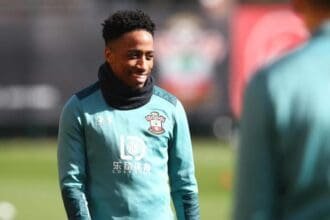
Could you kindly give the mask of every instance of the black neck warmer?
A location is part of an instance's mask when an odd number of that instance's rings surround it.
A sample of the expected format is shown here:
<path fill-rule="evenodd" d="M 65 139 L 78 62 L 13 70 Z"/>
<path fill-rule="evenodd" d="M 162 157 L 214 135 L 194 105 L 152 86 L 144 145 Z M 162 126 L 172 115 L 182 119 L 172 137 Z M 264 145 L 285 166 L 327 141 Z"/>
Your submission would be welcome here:
<path fill-rule="evenodd" d="M 117 109 L 126 110 L 137 108 L 144 105 L 149 102 L 152 95 L 153 91 L 154 82 L 152 76 L 148 77 L 144 87 L 138 89 L 134 89 L 126 85 L 116 77 L 108 64 L 106 62 L 100 66 L 98 74 L 99 81 L 102 94 L 108 105 L 109 105 Z"/>

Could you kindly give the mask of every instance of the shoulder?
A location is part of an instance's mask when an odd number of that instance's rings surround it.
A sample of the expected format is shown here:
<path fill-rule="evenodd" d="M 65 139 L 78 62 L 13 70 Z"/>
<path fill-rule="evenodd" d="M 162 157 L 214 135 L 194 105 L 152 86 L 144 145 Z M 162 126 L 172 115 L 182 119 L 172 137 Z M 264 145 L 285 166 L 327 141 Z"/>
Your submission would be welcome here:
<path fill-rule="evenodd" d="M 272 105 L 276 104 L 278 102 L 282 102 L 283 100 L 288 98 L 289 93 L 299 86 L 301 79 L 302 75 L 306 72 L 306 65 L 310 62 L 306 55 L 309 51 L 309 43 L 305 43 L 293 50 L 265 65 L 258 69 L 258 70 L 250 80 L 247 85 L 244 96 L 246 101 L 253 105 L 257 102 Z"/>
<path fill-rule="evenodd" d="M 168 111 L 173 113 L 174 118 L 178 118 L 176 120 L 186 119 L 186 113 L 183 105 L 179 99 L 174 95 L 163 89 L 157 86 L 154 86 L 154 89 L 153 94 L 159 98 L 163 101 L 163 105 L 162 106 Z"/>
<path fill-rule="evenodd" d="M 258 69 L 257 71 L 251 79 L 249 83 L 250 85 L 249 87 L 258 89 L 258 87 L 269 87 L 278 86 L 280 87 L 288 83 L 293 83 L 298 76 L 299 79 L 299 72 L 306 67 L 306 63 L 308 60 L 306 51 L 308 51 L 309 43 L 305 43 L 295 49 L 294 49 L 279 57 L 272 60 Z"/>
<path fill-rule="evenodd" d="M 98 80 L 97 82 L 96 82 L 89 86 L 81 90 L 76 93 L 75 92 L 75 96 L 79 99 L 77 100 L 82 100 L 88 97 L 93 94 L 97 91 L 98 91 L 100 87 L 99 82 Z"/>
<path fill-rule="evenodd" d="M 154 95 L 158 97 L 175 106 L 177 105 L 178 101 L 178 100 L 174 95 L 163 89 L 157 86 L 154 86 L 153 92 L 153 96 Z"/>
<path fill-rule="evenodd" d="M 322 62 L 322 57 L 328 53 L 329 49 L 325 46 L 323 41 L 318 39 L 318 37 L 312 37 L 305 42 L 281 56 L 277 58 L 270 62 L 262 68 L 261 68 L 260 72 L 264 72 L 268 77 L 277 79 L 278 77 L 282 80 L 296 79 L 301 77 L 301 72 L 312 72 L 308 70 L 312 66 L 314 61 Z"/>
<path fill-rule="evenodd" d="M 70 97 L 64 105 L 63 107 L 63 111 L 76 111 L 81 108 L 81 101 L 85 99 L 95 93 L 99 88 L 99 84 L 97 81 L 89 86 L 77 92 Z"/>

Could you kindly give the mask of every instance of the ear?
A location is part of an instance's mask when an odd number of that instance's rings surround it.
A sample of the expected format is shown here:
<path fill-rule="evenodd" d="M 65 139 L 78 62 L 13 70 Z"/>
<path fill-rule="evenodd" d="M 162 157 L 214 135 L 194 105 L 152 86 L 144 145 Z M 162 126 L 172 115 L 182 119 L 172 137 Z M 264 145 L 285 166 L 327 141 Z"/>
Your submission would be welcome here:
<path fill-rule="evenodd" d="M 104 54 L 105 58 L 106 61 L 111 64 L 113 60 L 113 54 L 110 48 L 106 46 L 104 50 Z"/>

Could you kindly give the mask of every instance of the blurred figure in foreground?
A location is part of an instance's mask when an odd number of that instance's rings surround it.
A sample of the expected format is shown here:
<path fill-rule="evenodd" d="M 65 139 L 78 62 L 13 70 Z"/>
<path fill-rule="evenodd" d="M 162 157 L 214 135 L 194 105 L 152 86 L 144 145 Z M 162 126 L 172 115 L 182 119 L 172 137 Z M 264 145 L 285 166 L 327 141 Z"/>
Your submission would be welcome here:
<path fill-rule="evenodd" d="M 330 0 L 293 0 L 292 3 L 295 9 L 301 16 L 311 33 L 311 37 L 308 42 L 284 57 L 261 69 L 250 82 L 246 91 L 240 130 L 240 142 L 237 165 L 234 216 L 234 220 L 330 220 L 330 77 Z"/>
<path fill-rule="evenodd" d="M 58 160 L 60 183 L 64 205 L 69 219 L 74 220 L 125 220 L 169 220 L 174 218 L 171 207 L 170 198 L 171 194 L 178 220 L 199 220 L 199 210 L 197 184 L 194 172 L 194 166 L 191 142 L 186 115 L 181 102 L 172 95 L 155 85 L 151 74 L 154 58 L 153 40 L 155 25 L 148 15 L 138 10 L 136 11 L 119 11 L 110 16 L 103 24 L 103 35 L 105 42 L 105 63 L 100 66 L 98 74 L 99 80 L 95 83 L 72 96 L 63 109 L 60 121 L 58 144 Z"/>

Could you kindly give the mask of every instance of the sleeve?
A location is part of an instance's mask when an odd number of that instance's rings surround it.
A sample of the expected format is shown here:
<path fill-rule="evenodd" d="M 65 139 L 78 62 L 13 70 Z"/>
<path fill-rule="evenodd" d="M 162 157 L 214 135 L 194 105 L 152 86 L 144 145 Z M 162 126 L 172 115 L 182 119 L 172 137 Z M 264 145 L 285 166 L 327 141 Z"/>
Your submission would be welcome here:
<path fill-rule="evenodd" d="M 199 207 L 198 194 L 197 182 L 195 177 L 194 164 L 191 140 L 190 133 L 186 116 L 185 112 L 180 102 L 178 101 L 176 106 L 177 110 L 175 117 L 175 123 L 174 128 L 173 139 L 169 147 L 169 158 L 168 162 L 169 172 L 169 177 L 171 190 L 171 194 L 173 202 L 175 207 L 177 218 L 179 220 L 196 220 L 200 219 Z"/>
<path fill-rule="evenodd" d="M 58 143 L 58 167 L 60 186 L 62 197 L 67 215 L 69 220 L 90 220 L 90 218 L 85 192 L 86 188 L 86 158 L 83 126 L 79 110 L 79 105 L 78 100 L 74 95 L 64 107 L 62 111 L 59 124 Z"/>
<path fill-rule="evenodd" d="M 238 157 L 236 167 L 236 180 L 234 204 L 234 220 L 276 220 L 276 201 L 277 192 L 276 194 L 277 183 L 275 171 L 276 169 L 276 163 L 274 150 L 275 138 L 273 110 L 267 85 L 266 77 L 260 76 L 256 76 L 249 85 L 245 93 L 242 117 L 240 124 L 240 137 L 238 151 Z"/>

